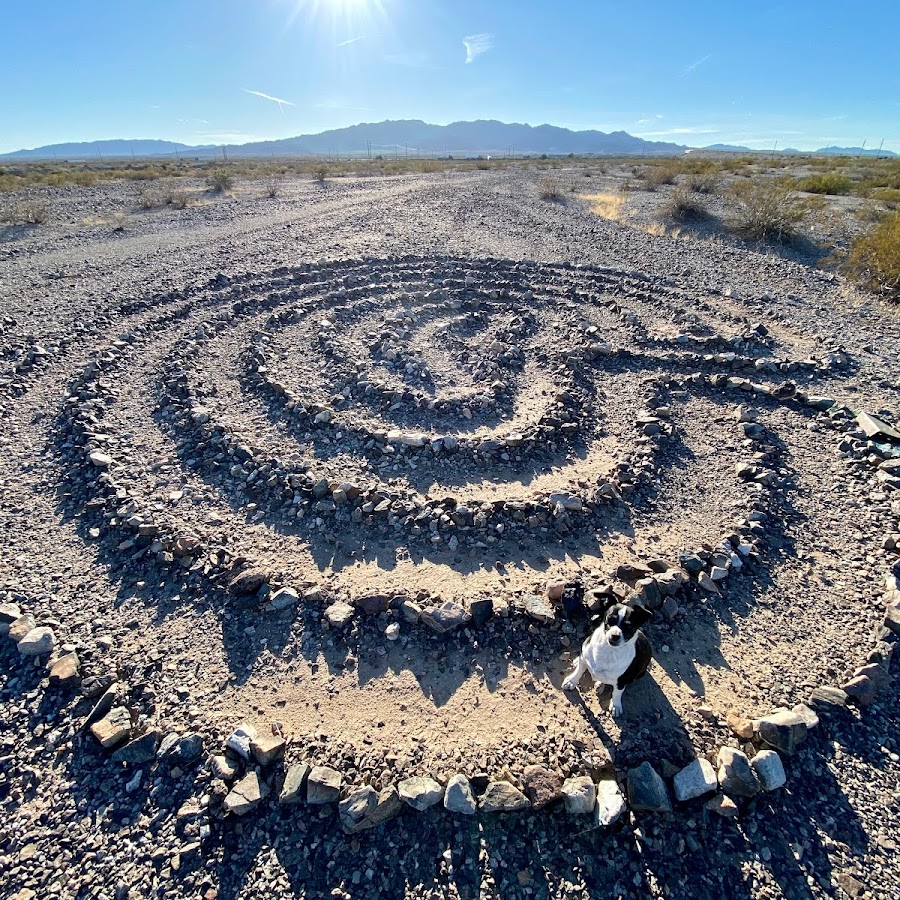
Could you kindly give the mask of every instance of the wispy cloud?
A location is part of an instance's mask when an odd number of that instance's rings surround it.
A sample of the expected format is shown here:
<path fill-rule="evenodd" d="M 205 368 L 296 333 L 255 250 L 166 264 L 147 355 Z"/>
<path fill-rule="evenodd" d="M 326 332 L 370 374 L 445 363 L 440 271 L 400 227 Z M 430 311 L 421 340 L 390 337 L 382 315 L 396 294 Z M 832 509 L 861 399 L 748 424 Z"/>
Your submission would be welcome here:
<path fill-rule="evenodd" d="M 471 64 L 477 57 L 493 48 L 494 44 L 493 35 L 487 33 L 471 34 L 464 37 L 462 42 L 466 50 L 466 64 Z"/>
<path fill-rule="evenodd" d="M 364 39 L 363 35 L 355 37 L 343 41 L 336 44 L 336 47 L 339 48 L 351 45 L 355 43 Z"/>
<path fill-rule="evenodd" d="M 242 89 L 245 93 L 259 97 L 263 99 L 277 103 L 282 111 L 284 105 L 291 106 L 295 105 L 293 102 L 258 91 L 246 89 Z"/>
<path fill-rule="evenodd" d="M 711 58 L 713 54 L 708 54 L 686 67 L 682 72 L 682 76 L 689 74 L 701 66 Z"/>

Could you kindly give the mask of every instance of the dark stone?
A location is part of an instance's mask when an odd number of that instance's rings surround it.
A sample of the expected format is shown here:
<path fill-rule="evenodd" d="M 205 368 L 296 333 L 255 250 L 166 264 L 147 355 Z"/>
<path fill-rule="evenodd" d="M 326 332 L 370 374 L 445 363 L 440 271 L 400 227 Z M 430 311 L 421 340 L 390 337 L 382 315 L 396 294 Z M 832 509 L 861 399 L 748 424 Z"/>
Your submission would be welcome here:
<path fill-rule="evenodd" d="M 672 812 L 672 804 L 665 782 L 647 761 L 639 766 L 628 771 L 627 780 L 627 792 L 629 805 L 636 810 L 656 812 Z"/>
<path fill-rule="evenodd" d="M 137 766 L 152 762 L 156 757 L 156 752 L 161 739 L 161 731 L 151 731 L 136 739 L 131 741 L 113 752 L 112 759 L 117 762 L 125 762 L 132 766 Z"/>
<path fill-rule="evenodd" d="M 389 603 L 389 597 L 384 594 L 374 594 L 360 598 L 355 601 L 355 605 L 367 615 L 377 615 L 387 610 Z"/>
<path fill-rule="evenodd" d="M 471 777 L 470 784 L 473 790 L 476 794 L 480 794 L 484 792 L 490 782 L 490 776 L 486 773 L 482 772 L 478 772 Z"/>
<path fill-rule="evenodd" d="M 530 765 L 524 769 L 523 778 L 525 792 L 535 809 L 541 809 L 560 800 L 562 796 L 561 791 L 563 781 L 562 776 L 539 765 Z"/>
<path fill-rule="evenodd" d="M 629 564 L 622 564 L 617 567 L 615 575 L 617 579 L 630 583 L 635 582 L 652 574 L 647 567 Z"/>
<path fill-rule="evenodd" d="M 169 751 L 165 754 L 165 758 L 174 765 L 185 766 L 199 758 L 203 752 L 203 737 L 195 732 L 184 735 L 178 739 Z"/>
<path fill-rule="evenodd" d="M 571 581 L 566 584 L 563 591 L 561 599 L 562 606 L 566 616 L 572 617 L 584 612 L 584 585 L 579 581 Z"/>
<path fill-rule="evenodd" d="M 472 619 L 472 624 L 478 628 L 483 627 L 493 615 L 493 600 L 489 597 L 484 598 L 478 598 L 470 602 L 469 609 Z"/>
<path fill-rule="evenodd" d="M 236 575 L 230 582 L 228 586 L 228 590 L 238 596 L 247 596 L 255 594 L 263 585 L 267 583 L 268 576 L 264 570 L 256 568 L 252 568 L 243 571 Z"/>

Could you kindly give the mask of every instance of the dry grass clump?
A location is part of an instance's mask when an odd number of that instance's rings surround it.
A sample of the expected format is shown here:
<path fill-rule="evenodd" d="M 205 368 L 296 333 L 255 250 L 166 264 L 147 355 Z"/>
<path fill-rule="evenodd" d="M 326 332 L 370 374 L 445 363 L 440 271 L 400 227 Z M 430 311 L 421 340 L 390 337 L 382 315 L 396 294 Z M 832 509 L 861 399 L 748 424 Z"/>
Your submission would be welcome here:
<path fill-rule="evenodd" d="M 562 186 L 558 178 L 552 177 L 545 177 L 540 184 L 539 195 L 542 200 L 553 202 L 561 202 L 564 198 Z"/>
<path fill-rule="evenodd" d="M 849 250 L 845 267 L 848 273 L 859 282 L 870 289 L 887 295 L 896 300 L 900 300 L 900 212 L 895 212 L 887 216 L 867 233 L 854 240 Z"/>
<path fill-rule="evenodd" d="M 212 192 L 220 194 L 232 189 L 234 183 L 234 179 L 230 172 L 222 168 L 211 170 L 206 179 L 207 186 Z"/>
<path fill-rule="evenodd" d="M 49 219 L 49 209 L 45 203 L 34 200 L 27 200 L 18 203 L 0 212 L 0 221 L 15 225 L 37 225 L 46 223 Z"/>
<path fill-rule="evenodd" d="M 591 212 L 603 218 L 615 221 L 621 221 L 623 209 L 626 197 L 620 193 L 597 193 L 591 194 L 583 195 L 584 199 L 588 202 Z"/>
<path fill-rule="evenodd" d="M 748 240 L 763 241 L 785 244 L 795 242 L 799 237 L 798 227 L 808 215 L 808 209 L 798 200 L 788 184 L 780 180 L 768 180 L 739 182 L 733 186 L 732 195 L 737 207 L 737 212 L 731 224 L 732 229 Z"/>
<path fill-rule="evenodd" d="M 654 166 L 645 169 L 642 175 L 643 185 L 646 190 L 650 191 L 654 191 L 660 186 L 674 184 L 679 173 L 677 167 L 671 163 Z"/>
<path fill-rule="evenodd" d="M 670 200 L 664 208 L 663 213 L 665 217 L 679 223 L 700 222 L 710 219 L 711 215 L 705 203 L 697 196 L 679 187 L 673 194 Z"/>
<path fill-rule="evenodd" d="M 713 194 L 717 192 L 719 185 L 719 178 L 714 172 L 702 172 L 690 175 L 686 180 L 686 184 L 689 190 L 696 193 L 705 194 Z"/>

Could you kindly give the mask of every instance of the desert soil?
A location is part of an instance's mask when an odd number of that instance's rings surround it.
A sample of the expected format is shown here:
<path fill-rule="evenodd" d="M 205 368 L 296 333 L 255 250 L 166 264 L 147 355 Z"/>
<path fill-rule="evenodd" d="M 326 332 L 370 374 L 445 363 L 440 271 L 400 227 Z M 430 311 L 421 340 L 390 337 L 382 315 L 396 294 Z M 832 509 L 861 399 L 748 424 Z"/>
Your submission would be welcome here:
<path fill-rule="evenodd" d="M 625 694 L 625 718 L 615 722 L 592 690 L 566 696 L 559 687 L 587 623 L 538 625 L 519 615 L 444 637 L 410 624 L 392 608 L 339 632 L 320 621 L 325 602 L 383 594 L 428 604 L 489 596 L 519 605 L 554 579 L 606 583 L 618 566 L 718 543 L 754 505 L 734 469 L 747 455 L 731 398 L 706 391 L 676 391 L 668 398 L 674 435 L 651 453 L 635 423 L 670 364 L 696 336 L 724 344 L 761 322 L 767 337 L 749 353 L 797 362 L 842 353 L 848 362 L 805 379 L 804 388 L 896 423 L 900 409 L 900 315 L 801 259 L 732 243 L 658 236 L 594 216 L 575 194 L 559 204 L 540 200 L 537 175 L 508 172 L 288 183 L 274 201 L 245 183 L 231 196 L 188 209 L 130 212 L 123 232 L 82 222 L 133 207 L 125 185 L 54 191 L 52 224 L 5 233 L 0 243 L 2 552 L 0 595 L 56 629 L 80 656 L 84 677 L 115 672 L 153 726 L 215 737 L 246 721 L 318 750 L 318 759 L 385 783 L 408 774 L 498 773 L 538 761 L 572 773 L 590 757 L 678 766 L 730 739 L 724 712 L 733 708 L 750 717 L 802 701 L 816 685 L 842 683 L 865 658 L 880 620 L 884 575 L 898 559 L 882 540 L 900 527 L 861 469 L 836 451 L 841 435 L 793 409 L 759 402 L 759 421 L 778 439 L 787 488 L 781 513 L 767 521 L 757 557 L 721 591 L 654 618 L 646 630 L 657 651 L 649 675 Z M 895 691 L 818 729 L 789 764 L 787 788 L 750 804 L 733 823 L 688 805 L 669 817 L 637 817 L 612 832 L 592 830 L 560 811 L 472 823 L 424 813 L 348 838 L 332 808 L 269 809 L 243 821 L 216 820 L 204 832 L 182 805 L 210 782 L 201 764 L 173 782 L 149 773 L 137 790 L 94 742 L 42 701 L 45 672 L 0 644 L 0 897 L 492 896 L 750 897 L 900 896 L 896 836 L 900 820 L 900 708 Z M 191 403 L 272 472 L 308 472 L 333 484 L 374 485 L 407 503 L 448 496 L 459 505 L 500 504 L 590 490 L 647 449 L 650 479 L 623 504 L 562 531 L 533 523 L 450 545 L 424 522 L 333 520 L 250 489 L 244 471 L 212 459 L 209 442 L 171 404 L 177 377 Z M 115 460 L 108 473 L 130 502 L 174 533 L 196 535 L 230 562 L 243 558 L 301 594 L 300 604 L 280 611 L 235 600 L 197 566 L 165 565 L 112 529 L 91 504 L 96 478 L 71 425 L 93 359 L 111 353 L 92 439 Z M 567 405 L 578 410 L 570 437 L 500 454 L 381 452 L 378 436 L 395 431 L 471 441 L 525 432 Z M 427 296 L 446 281 L 480 292 L 477 302 L 447 303 Z M 324 429 L 294 414 L 291 397 L 330 413 Z M 583 356 L 596 340 L 630 352 L 603 363 Z M 601 302 L 615 296 L 623 315 Z"/>

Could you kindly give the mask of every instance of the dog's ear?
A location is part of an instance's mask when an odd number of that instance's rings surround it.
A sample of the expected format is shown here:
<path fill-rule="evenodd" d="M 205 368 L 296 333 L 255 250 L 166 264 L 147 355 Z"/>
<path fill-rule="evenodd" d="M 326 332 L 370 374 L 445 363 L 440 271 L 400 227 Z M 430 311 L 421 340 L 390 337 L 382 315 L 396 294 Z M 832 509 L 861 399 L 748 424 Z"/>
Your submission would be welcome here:
<path fill-rule="evenodd" d="M 629 617 L 631 622 L 636 628 L 640 628 L 648 621 L 652 618 L 652 613 L 642 606 L 638 605 L 634 605 L 631 609 L 631 612 Z"/>
<path fill-rule="evenodd" d="M 584 598 L 585 606 L 593 613 L 603 617 L 609 608 L 619 602 L 615 594 L 603 588 L 597 589 L 596 588 L 586 592 Z"/>

